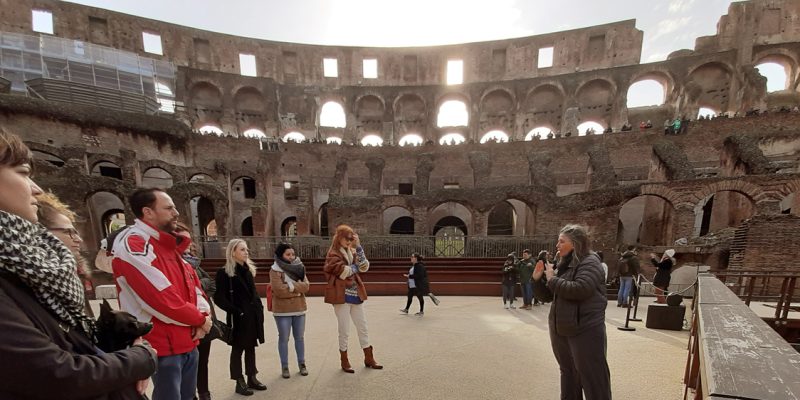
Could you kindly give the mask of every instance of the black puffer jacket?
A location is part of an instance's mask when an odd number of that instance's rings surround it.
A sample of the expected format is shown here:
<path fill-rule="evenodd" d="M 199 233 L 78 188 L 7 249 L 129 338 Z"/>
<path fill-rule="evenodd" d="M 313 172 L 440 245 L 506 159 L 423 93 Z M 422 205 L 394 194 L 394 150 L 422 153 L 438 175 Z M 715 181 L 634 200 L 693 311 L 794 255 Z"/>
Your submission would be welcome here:
<path fill-rule="evenodd" d="M 607 301 L 604 274 L 600 260 L 596 253 L 590 253 L 580 261 L 571 253 L 563 257 L 557 271 L 557 275 L 548 281 L 547 285 L 554 297 L 549 316 L 549 324 L 555 328 L 557 334 L 563 336 L 575 336 L 589 328 L 604 324 Z"/>

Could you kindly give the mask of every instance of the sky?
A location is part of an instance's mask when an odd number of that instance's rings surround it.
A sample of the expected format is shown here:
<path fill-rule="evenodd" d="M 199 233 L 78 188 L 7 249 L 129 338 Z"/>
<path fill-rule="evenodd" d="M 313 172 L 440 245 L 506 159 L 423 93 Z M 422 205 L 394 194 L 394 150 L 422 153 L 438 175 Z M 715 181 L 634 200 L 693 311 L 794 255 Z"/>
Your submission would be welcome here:
<path fill-rule="evenodd" d="M 635 18 L 637 27 L 644 32 L 642 62 L 662 61 L 672 51 L 686 48 L 693 49 L 695 37 L 715 34 L 719 17 L 727 12 L 730 0 L 499 0 L 409 0 L 397 1 L 375 0 L 168 0 L 72 0 L 73 3 L 84 4 L 191 27 L 242 36 L 278 41 L 330 45 L 399 47 L 449 44 L 512 38 L 585 27 Z"/>

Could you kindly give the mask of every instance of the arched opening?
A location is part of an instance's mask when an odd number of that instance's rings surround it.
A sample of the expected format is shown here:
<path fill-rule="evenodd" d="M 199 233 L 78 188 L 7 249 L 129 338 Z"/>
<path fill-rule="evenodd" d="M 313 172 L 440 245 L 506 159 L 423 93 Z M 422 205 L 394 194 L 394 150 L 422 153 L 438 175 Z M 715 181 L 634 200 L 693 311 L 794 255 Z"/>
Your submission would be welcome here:
<path fill-rule="evenodd" d="M 198 131 L 202 134 L 213 134 L 218 136 L 222 136 L 223 132 L 218 126 L 209 124 L 201 127 Z"/>
<path fill-rule="evenodd" d="M 232 184 L 232 200 L 236 203 L 250 202 L 257 197 L 257 187 L 256 180 L 250 177 L 244 176 L 236 179 Z"/>
<path fill-rule="evenodd" d="M 405 145 L 414 146 L 418 146 L 424 144 L 424 139 L 420 135 L 411 133 L 413 134 L 407 134 L 403 136 L 400 140 L 398 144 L 401 146 L 407 146 Z"/>
<path fill-rule="evenodd" d="M 281 224 L 281 236 L 286 237 L 293 237 L 297 236 L 297 218 L 293 216 L 285 219 Z"/>
<path fill-rule="evenodd" d="M 284 135 L 282 140 L 287 143 L 290 142 L 301 143 L 305 141 L 306 139 L 305 135 L 299 132 L 294 131 L 288 133 Z"/>
<path fill-rule="evenodd" d="M 390 235 L 414 235 L 414 221 L 412 217 L 405 216 L 398 218 L 392 222 L 389 231 Z"/>
<path fill-rule="evenodd" d="M 92 231 L 98 240 L 104 238 L 111 232 L 113 227 L 121 227 L 125 225 L 124 205 L 121 199 L 116 195 L 110 192 L 101 191 L 93 194 L 87 198 L 87 204 L 92 224 Z"/>
<path fill-rule="evenodd" d="M 142 187 L 151 188 L 158 188 L 164 190 L 168 189 L 173 186 L 173 179 L 171 174 L 162 168 L 154 167 L 146 170 L 142 176 Z"/>
<path fill-rule="evenodd" d="M 509 202 L 503 201 L 492 208 L 488 216 L 487 235 L 491 236 L 502 235 L 508 236 L 513 235 L 517 217 L 513 206 Z"/>
<path fill-rule="evenodd" d="M 465 142 L 466 140 L 464 136 L 458 133 L 449 133 L 442 136 L 439 141 L 439 145 L 457 145 Z"/>
<path fill-rule="evenodd" d="M 660 197 L 651 195 L 642 195 L 627 201 L 620 210 L 617 237 L 618 242 L 629 244 L 639 243 L 645 245 L 668 245 L 673 243 L 674 219 L 674 208 L 671 203 Z"/>
<path fill-rule="evenodd" d="M 733 80 L 731 70 L 727 65 L 717 62 L 710 62 L 702 65 L 692 71 L 689 75 L 686 84 L 687 90 L 695 104 L 718 110 L 722 112 L 727 111 L 730 98 L 730 85 Z"/>
<path fill-rule="evenodd" d="M 383 139 L 379 136 L 375 134 L 371 134 L 364 136 L 361 140 L 361 144 L 364 146 L 370 146 L 377 147 L 382 146 L 383 142 Z"/>
<path fill-rule="evenodd" d="M 394 207 L 389 207 L 383 210 L 382 215 L 382 230 L 383 234 L 389 233 L 390 234 L 397 234 L 392 232 L 392 227 L 395 222 L 399 219 L 405 217 L 412 218 L 411 226 L 412 228 L 410 234 L 413 234 L 413 219 L 411 212 L 407 208 L 396 206 L 392 206 Z M 408 234 L 408 232 L 403 232 L 399 234 Z"/>
<path fill-rule="evenodd" d="M 117 165 L 113 163 L 106 161 L 99 161 L 92 167 L 91 176 L 102 176 L 109 177 L 122 180 L 123 178 L 122 173 L 122 169 Z"/>
<path fill-rule="evenodd" d="M 767 78 L 767 92 L 774 92 L 788 89 L 789 84 L 789 78 L 791 69 L 788 65 L 784 65 L 774 62 L 766 62 L 756 65 L 756 68 L 761 75 Z"/>
<path fill-rule="evenodd" d="M 215 182 L 213 178 L 209 175 L 201 173 L 192 176 L 189 180 L 190 183 L 197 183 L 214 184 Z"/>
<path fill-rule="evenodd" d="M 485 120 L 486 118 L 506 116 L 512 116 L 515 105 L 515 101 L 511 94 L 505 90 L 497 89 L 488 93 L 481 99 L 480 106 L 481 121 Z"/>
<path fill-rule="evenodd" d="M 102 229 L 102 237 L 107 237 L 111 233 L 125 226 L 126 222 L 124 211 L 121 209 L 112 209 L 104 213 L 101 219 Z"/>
<path fill-rule="evenodd" d="M 524 104 L 524 108 L 527 112 L 530 125 L 550 126 L 557 130 L 560 126 L 564 100 L 564 96 L 560 88 L 550 84 L 545 84 L 537 87 L 528 94 Z"/>
<path fill-rule="evenodd" d="M 610 120 L 615 94 L 614 86 L 609 81 L 602 79 L 594 79 L 582 85 L 578 90 L 576 96 L 576 100 L 579 108 L 580 114 L 585 120 L 595 121 L 604 120 Z"/>
<path fill-rule="evenodd" d="M 52 154 L 39 151 L 35 150 L 31 150 L 34 160 L 40 160 L 48 162 L 48 163 L 57 167 L 61 167 L 66 164 L 62 159 Z"/>
<path fill-rule="evenodd" d="M 496 143 L 505 142 L 509 142 L 509 136 L 505 132 L 498 130 L 493 130 L 486 133 L 480 140 L 481 144 L 489 142 L 498 142 Z"/>
<path fill-rule="evenodd" d="M 215 241 L 217 236 L 218 236 L 218 229 L 217 224 L 215 220 L 211 220 L 205 227 L 205 235 L 206 239 Z"/>
<path fill-rule="evenodd" d="M 240 226 L 241 226 L 241 235 L 244 236 L 254 236 L 254 232 L 253 228 L 252 217 L 246 217 L 242 222 Z"/>
<path fill-rule="evenodd" d="M 379 122 L 382 121 L 384 113 L 384 103 L 380 98 L 374 95 L 365 95 L 357 100 L 355 110 L 357 120 L 363 123 Z"/>
<path fill-rule="evenodd" d="M 419 96 L 415 94 L 403 94 L 395 103 L 395 111 L 394 109 L 395 120 L 400 123 L 420 123 L 426 120 L 427 109 L 424 100 Z"/>
<path fill-rule="evenodd" d="M 800 192 L 796 192 L 790 194 L 783 198 L 780 204 L 780 209 L 782 214 L 787 214 L 796 215 L 800 216 Z"/>
<path fill-rule="evenodd" d="M 705 236 L 706 234 L 728 228 L 733 228 L 737 227 L 746 219 L 751 217 L 755 211 L 755 204 L 749 197 L 739 192 L 731 191 L 719 191 L 706 197 L 695 206 L 695 217 L 694 236 Z"/>
<path fill-rule="evenodd" d="M 205 197 L 199 196 L 194 196 L 190 201 L 190 218 L 195 237 L 200 238 L 208 236 L 216 236 L 216 232 L 215 213 L 213 203 Z M 209 226 L 211 222 L 215 222 L 213 226 L 214 230 L 213 233 L 209 231 Z"/>
<path fill-rule="evenodd" d="M 653 106 L 658 106 L 664 104 L 665 98 L 665 88 L 662 83 L 652 79 L 645 79 L 633 83 L 629 88 L 627 94 L 627 107 L 631 108 Z"/>
<path fill-rule="evenodd" d="M 718 112 L 719 111 L 710 108 L 704 107 L 700 107 L 698 113 L 698 119 L 705 118 L 712 118 L 716 116 Z"/>
<path fill-rule="evenodd" d="M 336 144 L 340 145 L 342 143 L 342 139 L 340 137 L 336 137 L 332 136 L 333 137 L 327 137 L 326 139 L 326 143 L 329 144 Z"/>
<path fill-rule="evenodd" d="M 469 115 L 466 104 L 462 101 L 458 100 L 449 100 L 441 104 L 437 117 L 437 127 L 444 127 L 468 126 L 469 119 Z"/>
<path fill-rule="evenodd" d="M 328 212 L 328 204 L 324 203 L 320 208 L 318 214 L 319 231 L 319 235 L 323 237 L 329 237 L 330 235 L 329 229 Z"/>
<path fill-rule="evenodd" d="M 525 139 L 527 141 L 531 141 L 535 139 L 542 140 L 547 139 L 550 134 L 552 134 L 552 128 L 541 126 L 543 127 L 538 127 L 531 130 L 526 134 Z"/>
<path fill-rule="evenodd" d="M 320 126 L 325 127 L 342 128 L 346 128 L 346 115 L 342 106 L 338 102 L 330 101 L 323 104 L 320 114 Z"/>
<path fill-rule="evenodd" d="M 255 128 L 251 128 L 243 132 L 243 136 L 247 138 L 251 138 L 258 139 L 266 138 L 267 136 L 264 132 L 260 130 Z"/>
<path fill-rule="evenodd" d="M 199 108 L 205 108 L 218 109 L 222 107 L 222 95 L 220 90 L 215 86 L 207 82 L 199 82 L 191 88 L 189 96 L 191 104 Z"/>
<path fill-rule="evenodd" d="M 266 101 L 260 91 L 252 87 L 243 87 L 237 91 L 234 97 L 234 104 L 236 111 L 243 113 L 254 114 L 259 114 L 264 112 L 266 108 Z"/>
<path fill-rule="evenodd" d="M 467 233 L 467 227 L 463 220 L 457 217 L 452 216 L 448 216 L 439 220 L 433 227 L 433 233 L 435 237 L 434 250 L 437 257 L 456 257 L 464 255 L 465 242 Z"/>
<path fill-rule="evenodd" d="M 582 123 L 577 126 L 579 136 L 603 134 L 605 128 L 599 123 L 592 121 L 587 121 Z"/>
<path fill-rule="evenodd" d="M 512 234 L 516 236 L 520 236 L 533 235 L 535 231 L 535 216 L 534 207 L 529 206 L 527 203 L 516 199 L 509 199 L 505 201 L 513 207 L 514 217 L 514 221 Z"/>

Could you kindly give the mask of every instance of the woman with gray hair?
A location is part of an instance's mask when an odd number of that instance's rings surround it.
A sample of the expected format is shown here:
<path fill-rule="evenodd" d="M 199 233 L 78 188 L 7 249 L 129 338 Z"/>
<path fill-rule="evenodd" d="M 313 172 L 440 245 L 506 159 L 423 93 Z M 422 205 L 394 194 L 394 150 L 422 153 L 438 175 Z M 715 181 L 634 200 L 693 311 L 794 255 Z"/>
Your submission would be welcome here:
<path fill-rule="evenodd" d="M 560 368 L 562 400 L 579 400 L 585 398 L 589 400 L 611 400 L 610 373 L 606 358 L 606 343 L 605 310 L 607 303 L 603 272 L 600 259 L 596 253 L 591 251 L 590 242 L 586 228 L 569 224 L 560 231 L 557 247 L 561 257 L 556 273 L 551 263 L 546 263 L 544 274 L 547 280 L 547 286 L 554 296 L 549 316 L 549 327 L 552 349 Z"/>
<path fill-rule="evenodd" d="M 227 323 L 232 329 L 232 338 L 230 360 L 230 378 L 236 381 L 235 392 L 247 396 L 254 395 L 251 389 L 260 390 L 267 390 L 266 386 L 257 379 L 255 348 L 259 343 L 264 344 L 264 315 L 263 306 L 255 286 L 256 266 L 250 258 L 247 243 L 241 239 L 231 239 L 226 250 L 226 265 L 217 271 L 215 280 L 217 289 L 214 295 L 214 302 L 227 313 Z M 242 373 L 242 357 L 244 353 L 246 382 Z"/>

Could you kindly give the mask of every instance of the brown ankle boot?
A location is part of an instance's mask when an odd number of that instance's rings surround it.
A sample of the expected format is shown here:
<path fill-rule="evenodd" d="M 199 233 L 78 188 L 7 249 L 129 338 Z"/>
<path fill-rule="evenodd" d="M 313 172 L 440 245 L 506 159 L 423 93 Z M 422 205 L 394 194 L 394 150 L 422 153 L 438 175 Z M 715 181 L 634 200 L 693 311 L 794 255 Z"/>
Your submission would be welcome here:
<path fill-rule="evenodd" d="M 365 358 L 364 362 L 366 367 L 369 367 L 373 369 L 383 369 L 383 366 L 378 364 L 375 360 L 373 354 L 373 348 L 374 347 L 370 346 L 368 347 L 363 349 L 365 357 Z"/>
<path fill-rule="evenodd" d="M 347 352 L 348 351 L 341 351 L 340 349 L 341 367 L 344 372 L 350 373 L 354 373 L 354 371 L 351 366 L 348 359 Z"/>

